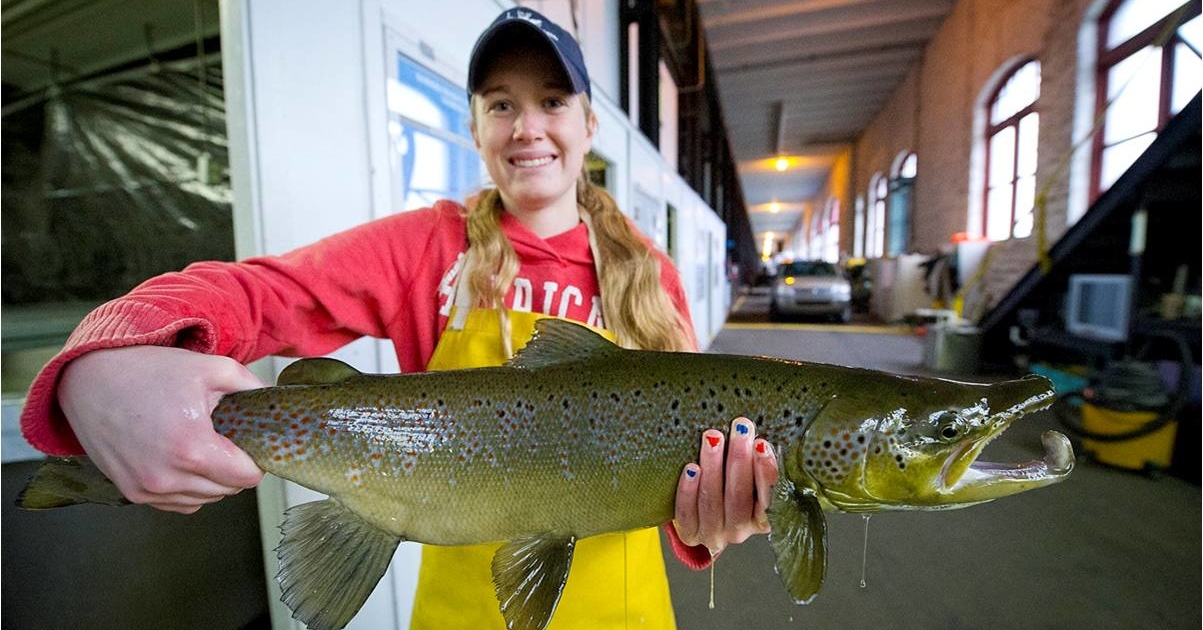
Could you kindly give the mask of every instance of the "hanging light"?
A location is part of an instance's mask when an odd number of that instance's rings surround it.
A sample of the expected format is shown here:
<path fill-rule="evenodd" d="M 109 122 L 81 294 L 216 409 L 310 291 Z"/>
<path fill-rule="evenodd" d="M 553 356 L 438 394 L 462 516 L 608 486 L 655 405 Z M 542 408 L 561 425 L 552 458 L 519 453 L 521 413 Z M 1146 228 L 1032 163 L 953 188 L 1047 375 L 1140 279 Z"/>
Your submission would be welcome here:
<path fill-rule="evenodd" d="M 777 157 L 774 164 L 777 171 L 785 171 L 789 166 L 789 162 L 788 158 L 784 157 Z"/>

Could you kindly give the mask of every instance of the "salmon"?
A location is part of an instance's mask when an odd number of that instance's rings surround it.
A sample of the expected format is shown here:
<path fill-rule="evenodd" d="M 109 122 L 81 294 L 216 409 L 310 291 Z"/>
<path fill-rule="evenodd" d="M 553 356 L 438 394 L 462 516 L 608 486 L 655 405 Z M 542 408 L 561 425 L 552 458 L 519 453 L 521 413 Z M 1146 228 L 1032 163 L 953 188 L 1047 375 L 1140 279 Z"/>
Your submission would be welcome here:
<path fill-rule="evenodd" d="M 768 514 L 778 573 L 794 601 L 808 603 L 820 590 L 826 570 L 826 511 L 930 510 L 963 507 L 1059 482 L 1071 473 L 1075 459 L 1067 437 L 1051 431 L 1044 434 L 1044 458 L 1014 465 L 978 461 L 983 448 L 1019 417 L 1052 404 L 1050 381 L 1036 375 L 994 384 L 977 384 L 770 358 L 621 349 L 583 326 L 547 318 L 538 322 L 534 338 L 506 366 L 401 375 L 368 375 L 333 359 L 304 359 L 284 369 L 277 386 L 225 395 L 212 413 L 215 429 L 247 452 L 263 470 L 329 496 L 287 509 L 278 555 L 283 599 L 298 619 L 313 629 L 339 629 L 351 621 L 384 573 L 399 542 L 406 540 L 442 546 L 502 542 L 492 564 L 498 604 L 509 629 L 540 630 L 550 621 L 569 573 L 575 541 L 594 535 L 656 526 L 672 519 L 676 486 L 683 467 L 696 458 L 700 432 L 742 415 L 755 422 L 758 433 L 777 447 L 781 473 Z M 94 490 L 85 500 L 35 479 L 20 501 L 28 508 L 51 507 L 84 500 L 104 502 Z"/>

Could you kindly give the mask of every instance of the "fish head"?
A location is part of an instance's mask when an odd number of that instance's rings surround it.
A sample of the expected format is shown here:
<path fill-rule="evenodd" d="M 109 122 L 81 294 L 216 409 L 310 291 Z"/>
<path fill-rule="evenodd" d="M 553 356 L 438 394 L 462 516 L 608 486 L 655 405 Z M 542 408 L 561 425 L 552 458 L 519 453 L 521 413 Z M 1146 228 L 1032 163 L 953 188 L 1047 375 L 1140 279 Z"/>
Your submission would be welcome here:
<path fill-rule="evenodd" d="M 1015 465 L 978 461 L 984 447 L 1019 417 L 1051 405 L 1054 394 L 1047 378 L 1031 376 L 988 385 L 912 377 L 893 377 L 889 383 L 877 383 L 831 399 L 810 424 L 797 451 L 787 458 L 786 473 L 796 479 L 804 475 L 819 489 L 818 495 L 839 510 L 854 512 L 903 509 L 947 509 L 975 504 L 1061 481 L 1073 468 L 1073 453 L 1066 436 L 1050 431 L 1044 437 L 1045 458 Z"/>

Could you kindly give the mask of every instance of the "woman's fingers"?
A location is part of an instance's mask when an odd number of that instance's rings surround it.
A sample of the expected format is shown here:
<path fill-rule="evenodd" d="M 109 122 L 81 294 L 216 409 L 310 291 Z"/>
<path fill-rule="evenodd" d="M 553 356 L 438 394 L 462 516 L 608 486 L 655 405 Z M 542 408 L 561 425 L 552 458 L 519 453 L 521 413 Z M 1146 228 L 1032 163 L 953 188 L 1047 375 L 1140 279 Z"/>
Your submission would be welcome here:
<path fill-rule="evenodd" d="M 756 498 L 753 513 L 753 521 L 756 533 L 768 533 L 770 529 L 767 517 L 767 509 L 771 503 L 774 488 L 779 478 L 779 470 L 777 461 L 772 445 L 762 439 L 757 439 L 753 445 L 754 458 L 753 465 L 753 473 Z"/>
<path fill-rule="evenodd" d="M 700 474 L 700 467 L 695 463 L 689 463 L 684 468 L 679 478 L 676 497 L 674 517 L 674 525 L 678 536 L 680 540 L 691 546 L 699 544 L 697 499 L 699 490 Z"/>
<path fill-rule="evenodd" d="M 754 506 L 753 485 L 753 443 L 756 433 L 755 425 L 746 418 L 738 418 L 731 423 L 726 458 L 726 467 L 724 497 L 724 515 L 727 528 L 735 527 L 736 532 L 728 531 L 728 536 L 742 534 L 746 524 L 751 520 Z M 728 542 L 742 542 L 742 538 Z"/>
<path fill-rule="evenodd" d="M 721 431 L 710 429 L 703 433 L 699 457 L 700 479 L 697 506 L 699 524 L 698 535 L 700 542 L 716 554 L 725 547 L 724 527 L 725 523 L 724 500 L 724 454 L 726 438 Z"/>
<path fill-rule="evenodd" d="M 689 464 L 683 469 L 678 482 L 674 519 L 677 535 L 687 545 L 705 545 L 714 553 L 721 552 L 725 545 L 742 542 L 752 535 L 768 532 L 767 511 L 779 473 L 777 461 L 770 443 L 757 437 L 755 424 L 743 417 L 733 420 L 729 436 L 713 429 L 703 432 L 698 462 Z"/>

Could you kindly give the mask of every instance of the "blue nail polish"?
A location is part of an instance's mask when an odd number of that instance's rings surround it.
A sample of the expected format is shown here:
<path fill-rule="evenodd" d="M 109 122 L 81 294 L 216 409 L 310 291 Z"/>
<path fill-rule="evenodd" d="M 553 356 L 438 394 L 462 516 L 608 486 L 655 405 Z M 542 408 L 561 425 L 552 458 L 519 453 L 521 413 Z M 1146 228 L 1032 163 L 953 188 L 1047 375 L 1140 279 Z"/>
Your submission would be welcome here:
<path fill-rule="evenodd" d="M 686 469 L 686 474 L 689 478 L 693 478 L 697 476 L 697 471 L 693 469 Z"/>
<path fill-rule="evenodd" d="M 746 425 L 741 423 L 736 425 L 736 429 L 739 434 L 743 435 L 747 435 L 751 429 Z"/>

